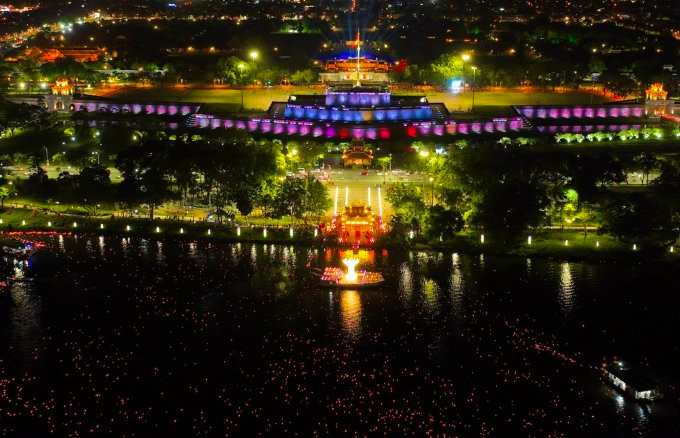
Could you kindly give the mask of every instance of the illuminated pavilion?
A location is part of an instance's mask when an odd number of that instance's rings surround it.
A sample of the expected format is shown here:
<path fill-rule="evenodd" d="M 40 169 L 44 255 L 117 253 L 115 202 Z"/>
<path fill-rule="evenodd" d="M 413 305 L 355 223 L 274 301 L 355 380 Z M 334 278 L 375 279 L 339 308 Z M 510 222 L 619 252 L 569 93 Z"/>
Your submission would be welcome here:
<path fill-rule="evenodd" d="M 368 191 L 368 205 L 354 204 L 350 204 L 348 187 L 345 188 L 345 206 L 343 211 L 339 214 L 338 205 L 339 188 L 337 186 L 335 191 L 334 212 L 331 224 L 327 229 L 327 234 L 332 235 L 336 235 L 339 243 L 354 247 L 369 246 L 373 245 L 376 241 L 377 236 L 386 231 L 386 227 L 383 221 L 382 200 L 381 190 L 379 186 L 377 190 L 378 196 L 378 214 L 376 215 L 372 208 L 371 201 L 371 190 L 369 186 Z"/>

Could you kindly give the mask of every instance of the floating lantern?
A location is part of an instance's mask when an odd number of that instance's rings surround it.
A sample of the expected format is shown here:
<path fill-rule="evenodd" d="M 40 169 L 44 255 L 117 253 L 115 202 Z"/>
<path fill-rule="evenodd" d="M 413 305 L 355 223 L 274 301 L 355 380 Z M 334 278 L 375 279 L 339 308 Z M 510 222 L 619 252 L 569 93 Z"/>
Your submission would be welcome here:
<path fill-rule="evenodd" d="M 126 227 L 126 231 L 130 231 L 131 229 L 130 225 L 127 225 Z"/>
<path fill-rule="evenodd" d="M 47 225 L 49 226 L 47 227 L 51 227 L 52 225 L 51 221 L 48 221 Z"/>
<path fill-rule="evenodd" d="M 180 234 L 183 234 L 184 232 L 183 228 L 180 228 Z"/>
<path fill-rule="evenodd" d="M 596 240 L 596 247 L 599 247 L 600 245 L 599 239 L 597 242 Z"/>
<path fill-rule="evenodd" d="M 482 233 L 480 236 L 480 241 L 483 245 L 485 241 L 485 235 Z"/>
<path fill-rule="evenodd" d="M 569 242 L 568 240 L 565 240 L 564 243 L 565 246 L 568 246 Z"/>
<path fill-rule="evenodd" d="M 633 249 L 634 251 L 637 250 L 637 245 L 635 244 L 633 244 Z"/>
<path fill-rule="evenodd" d="M 102 223 L 100 223 L 100 229 L 104 229 L 104 224 Z"/>
<path fill-rule="evenodd" d="M 265 228 L 263 228 L 263 237 L 266 238 L 267 236 L 267 229 Z"/>
<path fill-rule="evenodd" d="M 211 229 L 208 229 L 207 232 L 208 235 L 211 235 Z"/>
<path fill-rule="evenodd" d="M 532 236 L 528 236 L 528 241 L 527 239 L 528 245 L 530 245 L 532 244 Z"/>
<path fill-rule="evenodd" d="M 73 222 L 73 227 L 76 228 L 77 226 L 77 222 Z"/>
<path fill-rule="evenodd" d="M 160 231 L 160 227 L 157 226 L 156 229 L 156 233 L 159 233 Z"/>
<path fill-rule="evenodd" d="M 26 225 L 26 221 L 24 220 L 23 219 L 21 223 L 22 227 L 24 225 Z"/>

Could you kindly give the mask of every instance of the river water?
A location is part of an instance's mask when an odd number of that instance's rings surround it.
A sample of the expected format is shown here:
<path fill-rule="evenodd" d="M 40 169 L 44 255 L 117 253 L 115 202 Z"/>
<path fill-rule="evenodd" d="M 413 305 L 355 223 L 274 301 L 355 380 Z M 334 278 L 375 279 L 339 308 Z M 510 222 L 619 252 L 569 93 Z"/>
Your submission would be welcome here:
<path fill-rule="evenodd" d="M 229 244 L 116 237 L 55 235 L 25 237 L 43 246 L 24 265 L 5 260 L 6 274 L 35 277 L 34 283 L 15 283 L 0 293 L 0 431 L 10 435 L 109 435 L 165 436 L 286 434 L 352 435 L 356 434 L 492 436 L 680 436 L 680 414 L 674 389 L 680 381 L 680 322 L 678 315 L 680 273 L 662 267 L 582 263 L 431 252 L 361 252 L 361 267 L 382 272 L 388 284 L 377 290 L 336 290 L 319 288 L 311 269 L 341 264 L 339 251 L 264 244 Z M 604 383 L 598 367 L 615 356 L 649 372 L 669 390 L 667 400 L 644 406 L 625 399 Z"/>

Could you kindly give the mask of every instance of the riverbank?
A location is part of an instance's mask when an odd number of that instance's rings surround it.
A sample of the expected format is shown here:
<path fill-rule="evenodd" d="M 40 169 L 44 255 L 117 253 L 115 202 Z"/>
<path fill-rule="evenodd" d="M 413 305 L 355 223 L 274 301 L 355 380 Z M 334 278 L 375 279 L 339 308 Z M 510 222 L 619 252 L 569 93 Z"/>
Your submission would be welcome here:
<path fill-rule="evenodd" d="M 127 218 L 110 216 L 94 217 L 46 213 L 28 209 L 13 208 L 0 212 L 0 233 L 5 234 L 19 232 L 63 232 L 163 238 L 173 237 L 229 242 L 288 244 L 299 244 L 312 246 L 341 247 L 336 241 L 311 227 L 274 227 L 255 225 L 220 224 L 200 221 L 192 222 L 163 219 Z M 593 262 L 656 263 L 680 265 L 680 255 L 676 248 L 647 248 L 641 245 L 620 242 L 608 235 L 600 235 L 591 231 L 584 237 L 583 231 L 573 230 L 540 230 L 513 244 L 505 244 L 494 241 L 494 237 L 488 234 L 473 231 L 460 234 L 446 241 L 427 241 L 417 236 L 409 240 L 410 244 L 403 249 L 427 250 L 522 257 L 534 257 Z M 387 244 L 385 249 L 395 249 Z"/>

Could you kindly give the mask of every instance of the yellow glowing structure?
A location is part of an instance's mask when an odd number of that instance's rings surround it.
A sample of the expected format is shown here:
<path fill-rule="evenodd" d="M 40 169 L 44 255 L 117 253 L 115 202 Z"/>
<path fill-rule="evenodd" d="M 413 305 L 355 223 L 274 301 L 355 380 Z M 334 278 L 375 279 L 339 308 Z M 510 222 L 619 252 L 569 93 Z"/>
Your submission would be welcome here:
<path fill-rule="evenodd" d="M 359 288 L 374 287 L 383 284 L 385 281 L 381 273 L 375 272 L 369 272 L 364 270 L 358 271 L 355 269 L 360 262 L 361 258 L 360 253 L 354 253 L 352 257 L 345 257 L 341 260 L 347 268 L 346 273 L 342 268 L 330 266 L 326 267 L 323 273 L 320 277 L 320 284 L 323 286 L 345 288 Z"/>
<path fill-rule="evenodd" d="M 652 83 L 646 91 L 646 100 L 667 100 L 668 92 L 664 90 L 662 83 Z"/>
<path fill-rule="evenodd" d="M 353 282 L 357 281 L 357 275 L 355 269 L 359 262 L 359 259 L 355 258 L 343 258 L 343 262 L 347 267 L 347 273 L 343 276 L 342 280 Z"/>

